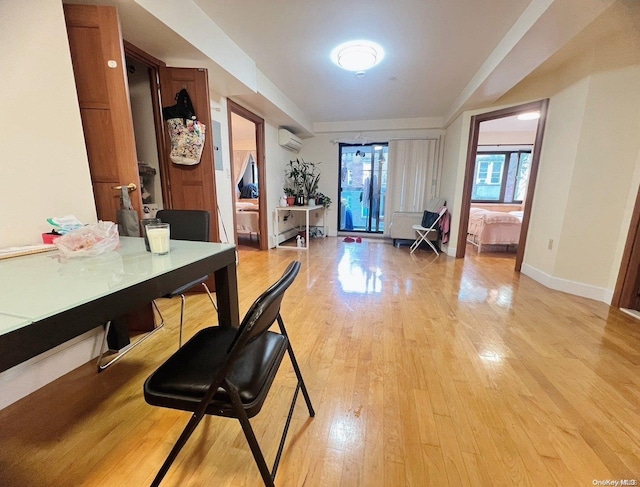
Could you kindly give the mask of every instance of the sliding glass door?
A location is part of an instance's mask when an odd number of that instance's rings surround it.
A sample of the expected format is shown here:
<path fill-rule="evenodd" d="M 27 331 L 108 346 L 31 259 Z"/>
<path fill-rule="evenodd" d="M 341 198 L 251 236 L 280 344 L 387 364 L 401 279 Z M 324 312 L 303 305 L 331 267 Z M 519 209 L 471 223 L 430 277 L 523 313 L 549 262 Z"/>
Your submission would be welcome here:
<path fill-rule="evenodd" d="M 351 232 L 383 233 L 385 224 L 384 211 L 387 177 L 388 143 L 357 145 L 340 144 L 339 149 L 340 153 L 339 176 L 340 187 L 339 194 L 339 230 Z"/>

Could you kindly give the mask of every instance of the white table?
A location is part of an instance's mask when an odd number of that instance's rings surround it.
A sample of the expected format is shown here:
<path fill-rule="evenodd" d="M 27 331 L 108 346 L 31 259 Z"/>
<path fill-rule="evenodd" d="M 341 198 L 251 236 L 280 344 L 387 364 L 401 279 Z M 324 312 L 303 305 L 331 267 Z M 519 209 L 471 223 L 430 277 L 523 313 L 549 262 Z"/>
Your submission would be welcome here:
<path fill-rule="evenodd" d="M 120 237 L 120 249 L 95 257 L 71 259 L 64 259 L 58 251 L 42 253 L 0 260 L 0 372 L 14 366 L 108 321 L 133 311 L 180 286 L 209 273 L 215 276 L 219 321 L 230 326 L 239 326 L 238 295 L 234 245 L 228 244 L 170 240 L 170 254 L 159 256 L 146 252 L 142 238 Z"/>
<path fill-rule="evenodd" d="M 310 238 L 309 237 L 309 228 L 310 212 L 315 211 L 322 211 L 323 227 L 323 232 L 324 234 L 326 225 L 324 208 L 323 205 L 318 205 L 310 206 L 304 205 L 306 206 L 298 206 L 276 207 L 276 220 L 275 224 L 277 229 L 278 222 L 280 222 L 280 215 L 284 212 L 305 212 L 305 227 L 306 229 L 304 246 L 300 247 L 288 245 L 281 245 L 278 241 L 278 239 L 276 235 L 276 248 L 292 249 L 299 250 L 308 250 Z"/>

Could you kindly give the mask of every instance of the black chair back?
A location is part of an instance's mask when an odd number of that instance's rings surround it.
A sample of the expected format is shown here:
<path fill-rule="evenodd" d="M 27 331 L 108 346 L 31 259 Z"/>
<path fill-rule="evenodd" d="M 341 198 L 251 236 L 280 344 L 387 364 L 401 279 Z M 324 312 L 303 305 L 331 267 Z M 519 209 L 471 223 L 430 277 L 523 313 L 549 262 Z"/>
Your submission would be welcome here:
<path fill-rule="evenodd" d="M 251 306 L 243 319 L 236 336 L 229 349 L 230 354 L 233 348 L 240 349 L 267 331 L 280 315 L 280 308 L 285 292 L 293 282 L 298 274 L 301 266 L 300 261 L 293 261 L 289 265 L 279 280 L 272 285 L 257 298 Z"/>
<path fill-rule="evenodd" d="M 210 212 L 202 210 L 189 210 L 168 209 L 164 210 L 159 210 L 156 215 L 163 223 L 169 223 L 171 239 L 177 240 L 200 241 L 210 241 Z"/>

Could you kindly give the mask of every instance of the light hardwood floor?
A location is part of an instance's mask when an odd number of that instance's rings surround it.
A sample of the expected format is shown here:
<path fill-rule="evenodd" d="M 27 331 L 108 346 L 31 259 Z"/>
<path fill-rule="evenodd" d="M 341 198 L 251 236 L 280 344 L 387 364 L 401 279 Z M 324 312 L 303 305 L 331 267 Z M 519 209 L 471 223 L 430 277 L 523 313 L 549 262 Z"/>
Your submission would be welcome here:
<path fill-rule="evenodd" d="M 407 247 L 397 248 L 380 241 L 366 239 L 361 243 L 344 243 L 339 237 L 312 241 L 309 253 L 283 250 L 240 252 L 239 278 L 241 313 L 297 257 L 303 262 L 302 271 L 284 299 L 283 316 L 318 415 L 310 420 L 302 400 L 298 404 L 276 482 L 280 486 L 390 486 L 594 485 L 593 480 L 640 479 L 640 322 L 599 302 L 552 291 L 513 270 L 513 259 L 489 254 L 459 260 L 421 250 L 410 256 Z M 146 377 L 176 349 L 179 300 L 160 300 L 168 325 L 106 372 L 96 375 L 94 363 L 87 364 L 0 412 L 0 486 L 148 486 L 187 420 L 189 414 L 147 406 L 141 388 Z M 168 486 L 260 486 L 261 480 L 237 421 L 207 417 L 186 446 L 162 484 Z M 253 424 L 270 465 L 296 379 L 286 357 L 267 403 Z M 201 295 L 188 297 L 186 334 L 213 323 L 210 302 Z"/>

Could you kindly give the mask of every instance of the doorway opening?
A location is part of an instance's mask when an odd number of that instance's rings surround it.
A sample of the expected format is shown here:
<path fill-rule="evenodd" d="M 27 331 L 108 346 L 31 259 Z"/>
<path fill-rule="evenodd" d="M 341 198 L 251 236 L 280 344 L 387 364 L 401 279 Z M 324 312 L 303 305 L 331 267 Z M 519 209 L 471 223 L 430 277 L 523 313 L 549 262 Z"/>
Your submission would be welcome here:
<path fill-rule="evenodd" d="M 268 248 L 266 208 L 266 170 L 264 160 L 264 120 L 245 108 L 228 99 L 228 110 L 232 188 L 234 211 L 235 240 L 240 248 L 247 249 L 264 250 Z"/>
<path fill-rule="evenodd" d="M 479 254 L 489 249 L 510 250 L 515 252 L 515 270 L 520 271 L 523 259 L 545 125 L 548 99 L 478 115 L 472 116 L 461 207 L 460 229 L 457 243 L 456 258 L 464 257 L 469 246 Z M 524 120 L 529 115 L 536 115 L 534 119 Z"/>
<path fill-rule="evenodd" d="M 387 183 L 388 143 L 374 143 L 366 145 L 339 144 L 339 213 L 338 230 L 345 232 L 358 232 L 376 234 L 384 233 L 385 223 L 384 211 Z"/>
<path fill-rule="evenodd" d="M 163 131 L 162 120 L 160 116 L 160 99 L 158 66 L 162 63 L 125 41 L 125 57 L 129 91 L 129 98 L 133 120 L 142 205 L 143 217 L 152 218 L 156 216 L 157 211 L 163 209 L 165 205 L 163 178 L 164 168 Z"/>

